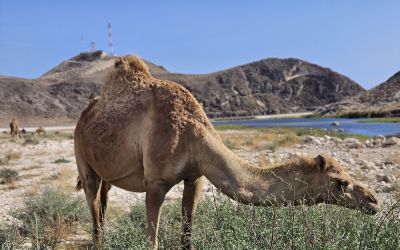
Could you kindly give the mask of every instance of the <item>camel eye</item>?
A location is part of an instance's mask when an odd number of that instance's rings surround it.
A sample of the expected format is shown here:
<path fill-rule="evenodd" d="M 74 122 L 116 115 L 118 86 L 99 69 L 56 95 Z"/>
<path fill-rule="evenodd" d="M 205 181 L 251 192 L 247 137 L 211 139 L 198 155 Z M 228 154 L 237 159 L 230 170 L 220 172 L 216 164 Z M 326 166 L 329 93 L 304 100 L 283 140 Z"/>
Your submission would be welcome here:
<path fill-rule="evenodd" d="M 348 185 L 348 182 L 339 180 L 337 182 L 337 188 L 341 190 L 344 189 L 346 189 Z"/>

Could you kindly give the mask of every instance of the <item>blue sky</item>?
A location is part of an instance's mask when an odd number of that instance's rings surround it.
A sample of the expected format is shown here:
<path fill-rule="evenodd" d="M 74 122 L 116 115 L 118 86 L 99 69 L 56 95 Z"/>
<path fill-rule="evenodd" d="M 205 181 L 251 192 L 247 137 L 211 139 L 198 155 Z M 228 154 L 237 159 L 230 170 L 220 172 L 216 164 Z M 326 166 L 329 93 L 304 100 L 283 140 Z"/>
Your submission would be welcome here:
<path fill-rule="evenodd" d="M 348 1 L 344 0 L 330 1 L 325 0 L 305 1 L 256 1 L 214 0 L 192 1 L 99 1 L 0 0 L 0 75 L 11 75 L 32 78 L 37 77 L 49 70 L 63 60 L 73 57 L 83 50 L 89 50 L 91 41 L 95 42 L 98 49 L 108 50 L 107 23 L 111 21 L 113 28 L 114 51 L 119 55 L 133 53 L 162 66 L 173 72 L 190 73 L 208 73 L 265 58 L 274 57 L 284 58 L 295 57 L 330 68 L 349 77 L 368 89 L 382 82 L 400 70 L 400 1 Z M 83 49 L 81 42 L 82 37 L 86 43 Z"/>

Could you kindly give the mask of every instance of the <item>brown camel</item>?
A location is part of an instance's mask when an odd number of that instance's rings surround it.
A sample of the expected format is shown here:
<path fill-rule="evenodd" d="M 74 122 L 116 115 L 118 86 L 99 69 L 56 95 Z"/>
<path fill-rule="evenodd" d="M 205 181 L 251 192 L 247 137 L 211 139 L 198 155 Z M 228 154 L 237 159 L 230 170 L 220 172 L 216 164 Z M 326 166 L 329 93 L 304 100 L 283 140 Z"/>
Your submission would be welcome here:
<path fill-rule="evenodd" d="M 309 205 L 324 202 L 362 210 L 371 214 L 378 212 L 378 199 L 374 193 L 358 182 L 352 179 L 334 159 L 320 155 L 312 159 L 303 159 L 272 169 L 264 169 L 248 164 L 239 158 L 226 147 L 209 121 L 200 105 L 186 89 L 175 83 L 156 79 L 151 76 L 145 64 L 139 58 L 130 56 L 118 59 L 103 88 L 101 96 L 92 101 L 82 113 L 75 130 L 75 152 L 79 175 L 77 189 L 83 188 L 93 219 L 93 233 L 95 244 L 99 247 L 107 205 L 107 193 L 112 185 L 134 192 L 146 192 L 147 237 L 153 243 L 153 248 L 157 248 L 157 238 L 161 208 L 166 194 L 173 186 L 182 181 L 184 185 L 182 204 L 182 229 L 181 242 L 184 249 L 191 248 L 189 239 L 191 234 L 193 216 L 200 199 L 204 177 L 209 180 L 226 195 L 240 202 L 258 205 L 298 204 L 304 202 Z"/>
<path fill-rule="evenodd" d="M 41 126 L 40 127 L 36 129 L 34 133 L 35 133 L 39 135 L 44 134 L 42 135 L 46 135 L 46 133 L 45 129 Z"/>
<path fill-rule="evenodd" d="M 21 135 L 19 129 L 18 120 L 14 118 L 13 118 L 9 125 L 10 125 L 10 134 L 12 137 L 13 139 L 16 136 L 18 136 L 18 138 L 21 138 Z"/>

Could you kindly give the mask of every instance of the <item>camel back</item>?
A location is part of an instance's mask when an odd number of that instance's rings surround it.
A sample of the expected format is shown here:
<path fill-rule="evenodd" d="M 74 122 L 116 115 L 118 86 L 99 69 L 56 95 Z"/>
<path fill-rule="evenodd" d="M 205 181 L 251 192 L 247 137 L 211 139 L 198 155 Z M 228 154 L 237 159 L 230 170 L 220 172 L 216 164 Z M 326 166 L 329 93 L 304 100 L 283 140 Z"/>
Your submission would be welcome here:
<path fill-rule="evenodd" d="M 150 105 L 155 112 L 155 122 L 162 125 L 164 130 L 172 136 L 178 137 L 187 126 L 194 127 L 195 132 L 202 135 L 204 127 L 213 130 L 201 106 L 196 100 L 190 92 L 183 87 L 175 83 L 168 81 L 156 79 L 151 76 L 145 63 L 137 57 L 131 56 L 127 56 L 117 60 L 114 70 L 110 73 L 104 86 L 100 97 L 89 106 L 82 114 L 80 120 L 85 126 L 92 138 L 99 138 L 105 143 L 110 142 L 117 132 L 125 127 L 133 118 L 140 119 L 141 115 L 148 111 Z M 149 95 L 152 101 L 149 106 Z"/>

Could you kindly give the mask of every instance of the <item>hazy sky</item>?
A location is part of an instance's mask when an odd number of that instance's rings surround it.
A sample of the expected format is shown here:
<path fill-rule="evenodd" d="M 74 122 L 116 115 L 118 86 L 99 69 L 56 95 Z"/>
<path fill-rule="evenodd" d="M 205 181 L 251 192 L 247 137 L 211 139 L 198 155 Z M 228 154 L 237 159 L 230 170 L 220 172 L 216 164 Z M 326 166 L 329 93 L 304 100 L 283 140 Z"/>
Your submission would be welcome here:
<path fill-rule="evenodd" d="M 94 40 L 97 49 L 108 51 L 107 23 L 112 22 L 114 49 L 118 55 L 131 53 L 136 54 L 154 63 L 162 65 L 172 72 L 191 73 L 208 73 L 265 58 L 274 57 L 284 58 L 291 57 L 298 58 L 330 68 L 351 78 L 366 88 L 370 88 L 384 81 L 400 69 L 400 1 L 351 1 L 347 0 L 339 1 L 318 0 L 312 1 L 244 1 L 225 0 L 179 1 L 90 1 L 0 0 L 0 75 L 11 75 L 32 78 L 37 77 L 54 67 L 63 60 L 73 57 L 83 50 L 90 50 L 90 42 Z"/>

